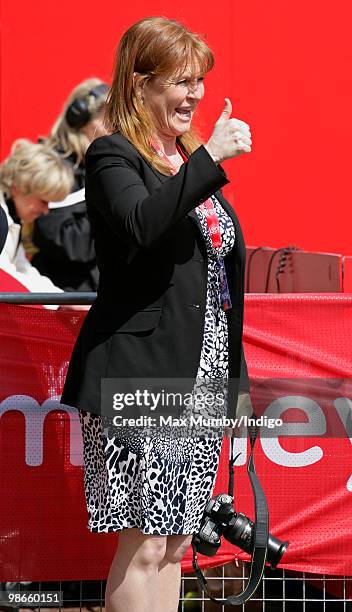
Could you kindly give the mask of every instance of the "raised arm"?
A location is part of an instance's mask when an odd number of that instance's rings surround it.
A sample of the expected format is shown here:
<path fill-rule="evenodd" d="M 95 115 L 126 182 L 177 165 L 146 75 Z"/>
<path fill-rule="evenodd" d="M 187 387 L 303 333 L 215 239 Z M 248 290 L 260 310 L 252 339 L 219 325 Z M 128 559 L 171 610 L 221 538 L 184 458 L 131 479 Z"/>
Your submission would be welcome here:
<path fill-rule="evenodd" d="M 113 137 L 104 137 L 96 140 L 90 148 L 86 158 L 86 197 L 88 206 L 95 206 L 104 217 L 111 228 L 118 236 L 132 246 L 139 248 L 151 248 L 176 223 L 191 210 L 228 182 L 224 171 L 218 167 L 204 147 L 199 147 L 189 158 L 176 175 L 166 178 L 160 175 L 161 184 L 150 194 L 142 178 L 142 161 L 138 153 L 127 141 L 121 146 L 113 143 Z"/>

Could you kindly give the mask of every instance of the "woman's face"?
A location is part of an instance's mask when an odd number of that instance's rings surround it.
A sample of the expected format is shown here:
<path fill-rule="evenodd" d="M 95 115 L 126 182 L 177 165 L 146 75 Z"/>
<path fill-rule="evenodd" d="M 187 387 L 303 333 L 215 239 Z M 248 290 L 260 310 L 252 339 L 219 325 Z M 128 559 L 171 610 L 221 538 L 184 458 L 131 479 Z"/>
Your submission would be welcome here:
<path fill-rule="evenodd" d="M 143 97 L 145 106 L 150 113 L 154 122 L 157 134 L 168 138 L 180 136 L 189 131 L 194 113 L 198 104 L 204 95 L 204 80 L 203 76 L 198 74 L 189 66 L 176 82 L 171 82 L 164 78 L 160 77 L 156 77 L 143 83 L 140 95 Z"/>
<path fill-rule="evenodd" d="M 25 223 L 30 223 L 40 216 L 49 212 L 48 206 L 48 202 L 35 195 L 31 194 L 25 195 L 21 192 L 13 185 L 12 194 L 14 203 L 17 214 L 21 221 Z"/>

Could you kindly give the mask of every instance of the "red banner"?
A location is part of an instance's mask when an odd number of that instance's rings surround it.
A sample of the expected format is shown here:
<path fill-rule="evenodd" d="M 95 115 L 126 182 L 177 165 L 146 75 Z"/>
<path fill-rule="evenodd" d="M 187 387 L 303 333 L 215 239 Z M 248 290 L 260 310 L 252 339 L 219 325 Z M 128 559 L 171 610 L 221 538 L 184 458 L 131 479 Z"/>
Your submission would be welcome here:
<path fill-rule="evenodd" d="M 51 311 L 29 307 L 0 305 L 0 482 L 1 498 L 0 521 L 0 581 L 105 579 L 117 542 L 117 534 L 93 534 L 88 531 L 83 485 L 82 439 L 76 410 L 60 405 L 59 400 L 72 346 L 84 317 L 83 313 L 68 311 Z M 280 566 L 291 570 L 342 575 L 352 575 L 352 540 L 350 520 L 352 514 L 351 441 L 349 399 L 341 397 L 341 389 L 331 384 L 329 418 L 335 425 L 334 434 L 329 436 L 329 427 L 318 429 L 326 420 L 323 409 L 318 415 L 316 435 L 289 438 L 261 436 L 256 445 L 256 468 L 267 496 L 270 513 L 270 530 L 275 536 L 291 542 Z M 352 296 L 337 294 L 284 294 L 280 295 L 248 295 L 246 301 L 245 352 L 252 380 L 307 378 L 333 381 L 352 378 L 351 344 L 352 330 Z M 247 451 L 247 442 L 239 437 L 235 443 L 240 454 L 235 471 L 235 489 L 236 509 L 253 518 L 253 501 L 245 466 Z M 215 558 L 202 558 L 204 565 L 217 565 L 237 557 L 248 558 L 241 551 L 225 542 Z M 286 423 L 308 419 L 303 406 L 290 400 L 289 409 L 280 413 Z M 225 440 L 215 492 L 226 492 L 228 444 Z M 191 554 L 184 559 L 184 570 L 190 567 Z M 272 415 L 272 403 L 266 407 L 265 414 Z"/>

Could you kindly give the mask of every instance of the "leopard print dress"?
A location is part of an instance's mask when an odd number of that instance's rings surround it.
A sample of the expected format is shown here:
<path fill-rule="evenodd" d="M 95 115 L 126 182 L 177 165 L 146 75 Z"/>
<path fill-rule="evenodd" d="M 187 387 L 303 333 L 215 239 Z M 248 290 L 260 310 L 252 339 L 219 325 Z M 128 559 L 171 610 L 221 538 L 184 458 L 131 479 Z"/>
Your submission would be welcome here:
<path fill-rule="evenodd" d="M 125 528 L 137 528 L 145 534 L 166 535 L 191 534 L 198 530 L 205 506 L 214 488 L 223 436 L 208 436 L 171 438 L 162 436 L 127 439 L 110 432 L 108 427 L 104 427 L 104 418 L 79 410 L 79 416 L 82 430 L 84 455 L 84 484 L 89 518 L 88 529 L 93 532 L 106 532 L 119 531 Z M 213 202 L 219 218 L 222 246 L 215 251 L 212 245 L 204 212 L 199 206 L 196 211 L 201 224 L 208 255 L 208 278 L 204 333 L 196 386 L 201 379 L 226 379 L 228 375 L 228 345 L 227 322 L 221 299 L 218 260 L 232 250 L 236 238 L 232 221 L 213 195 Z"/>

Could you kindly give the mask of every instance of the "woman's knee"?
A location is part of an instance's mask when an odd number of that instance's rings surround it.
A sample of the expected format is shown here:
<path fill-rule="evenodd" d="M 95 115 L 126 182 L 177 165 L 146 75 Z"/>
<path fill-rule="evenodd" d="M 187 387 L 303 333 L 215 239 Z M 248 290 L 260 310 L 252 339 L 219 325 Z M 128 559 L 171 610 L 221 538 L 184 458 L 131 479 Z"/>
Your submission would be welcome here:
<path fill-rule="evenodd" d="M 181 562 L 187 551 L 191 543 L 192 539 L 191 534 L 186 536 L 168 536 L 167 539 L 165 558 L 169 563 L 176 563 Z"/>
<path fill-rule="evenodd" d="M 133 564 L 141 568 L 154 567 L 158 566 L 165 556 L 167 543 L 167 537 L 163 536 L 144 534 L 137 529 L 128 529 L 121 532 L 119 536 L 119 548 L 118 552 L 128 557 Z"/>

